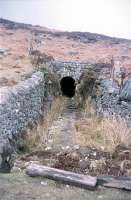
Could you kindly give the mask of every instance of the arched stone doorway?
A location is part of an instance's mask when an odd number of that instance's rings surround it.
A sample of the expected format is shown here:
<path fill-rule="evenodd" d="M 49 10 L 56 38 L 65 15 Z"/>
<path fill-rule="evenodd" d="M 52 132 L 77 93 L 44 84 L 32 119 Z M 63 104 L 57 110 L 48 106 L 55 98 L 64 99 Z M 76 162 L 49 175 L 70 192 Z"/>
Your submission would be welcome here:
<path fill-rule="evenodd" d="M 65 76 L 67 77 L 63 77 L 60 81 L 61 90 L 63 95 L 71 98 L 75 95 L 75 89 L 76 85 L 75 84 L 75 80 L 70 76 Z"/>

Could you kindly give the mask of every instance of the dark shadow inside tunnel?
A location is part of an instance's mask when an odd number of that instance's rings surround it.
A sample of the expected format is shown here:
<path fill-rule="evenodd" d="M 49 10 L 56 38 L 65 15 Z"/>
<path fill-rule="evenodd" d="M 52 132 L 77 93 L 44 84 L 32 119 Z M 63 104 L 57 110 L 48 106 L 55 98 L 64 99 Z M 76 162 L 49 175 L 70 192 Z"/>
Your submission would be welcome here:
<path fill-rule="evenodd" d="M 64 77 L 63 77 L 60 82 L 60 83 L 62 94 L 63 95 L 71 98 L 72 97 L 75 95 L 75 81 L 72 77 L 68 76 Z"/>

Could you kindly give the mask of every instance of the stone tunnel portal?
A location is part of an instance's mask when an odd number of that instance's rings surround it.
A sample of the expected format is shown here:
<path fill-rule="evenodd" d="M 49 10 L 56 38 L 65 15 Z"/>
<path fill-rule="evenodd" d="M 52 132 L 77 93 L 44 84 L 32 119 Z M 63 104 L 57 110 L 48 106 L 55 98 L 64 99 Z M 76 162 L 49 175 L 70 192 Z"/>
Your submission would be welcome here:
<path fill-rule="evenodd" d="M 75 95 L 75 86 L 76 88 L 75 84 L 75 80 L 70 76 L 65 76 L 67 77 L 63 77 L 60 82 L 61 90 L 63 95 L 71 98 L 72 97 Z"/>

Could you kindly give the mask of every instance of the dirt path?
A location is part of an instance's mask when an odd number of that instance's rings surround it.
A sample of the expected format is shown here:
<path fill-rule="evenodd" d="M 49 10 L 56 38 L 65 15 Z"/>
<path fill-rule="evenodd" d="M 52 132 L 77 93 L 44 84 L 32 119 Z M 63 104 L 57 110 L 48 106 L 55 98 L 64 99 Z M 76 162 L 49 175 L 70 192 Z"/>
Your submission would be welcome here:
<path fill-rule="evenodd" d="M 74 147 L 75 144 L 76 146 L 75 139 L 75 128 L 74 123 L 75 125 L 75 120 L 79 118 L 81 114 L 80 111 L 79 109 L 78 111 L 75 101 L 75 99 L 67 99 L 69 98 L 65 99 L 65 105 L 62 113 L 56 121 L 55 120 L 53 124 L 50 128 L 48 134 L 47 146 L 50 148 L 52 148 L 54 150 L 61 150 L 68 149 Z"/>

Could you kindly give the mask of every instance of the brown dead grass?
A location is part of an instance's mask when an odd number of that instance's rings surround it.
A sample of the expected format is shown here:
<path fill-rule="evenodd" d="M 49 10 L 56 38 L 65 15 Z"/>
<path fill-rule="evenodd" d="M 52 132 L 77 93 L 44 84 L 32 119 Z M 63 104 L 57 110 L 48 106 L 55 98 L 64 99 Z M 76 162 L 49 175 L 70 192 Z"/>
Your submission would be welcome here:
<path fill-rule="evenodd" d="M 127 146 L 131 144 L 131 128 L 128 127 L 126 120 L 122 118 L 119 116 L 113 116 L 105 117 L 101 118 L 97 116 L 90 102 L 91 102 L 89 98 L 86 103 L 84 116 L 82 120 L 80 120 L 75 123 L 76 133 L 76 137 L 79 144 L 81 145 L 93 147 L 106 151 L 113 152 L 116 147 L 117 146 L 123 144 Z"/>
<path fill-rule="evenodd" d="M 60 96 L 60 97 L 55 98 L 50 109 L 48 110 L 46 115 L 44 119 L 37 125 L 37 127 L 32 130 L 28 130 L 27 139 L 26 144 L 29 149 L 33 149 L 34 147 L 39 149 L 43 148 L 46 142 L 48 130 L 49 128 L 52 124 L 54 120 L 56 120 L 61 113 L 64 105 L 63 97 Z"/>
<path fill-rule="evenodd" d="M 19 82 L 24 75 L 32 73 L 34 68 L 31 62 L 29 54 L 29 50 L 30 42 L 33 40 L 37 49 L 41 52 L 53 57 L 57 60 L 70 61 L 91 62 L 95 63 L 110 62 L 110 58 L 115 54 L 115 62 L 121 61 L 121 65 L 125 67 L 131 73 L 131 52 L 130 54 L 131 44 L 129 43 L 124 43 L 114 44 L 110 41 L 104 40 L 98 41 L 94 43 L 83 43 L 78 40 L 69 39 L 68 36 L 64 36 L 57 37 L 52 34 L 52 30 L 48 29 L 46 33 L 47 28 L 43 27 L 39 28 L 35 27 L 31 29 L 9 29 L 0 24 L 0 48 L 8 49 L 7 55 L 1 57 L 0 62 L 0 78 L 7 78 L 8 80 L 5 85 L 13 85 L 12 82 L 14 80 L 14 84 Z M 42 44 L 38 45 L 36 41 L 38 41 L 40 31 L 42 35 L 43 30 L 44 31 L 43 35 L 43 39 L 41 39 Z M 33 29 L 36 33 L 38 30 L 38 35 L 33 37 Z M 127 56 L 122 56 L 125 54 Z"/>

